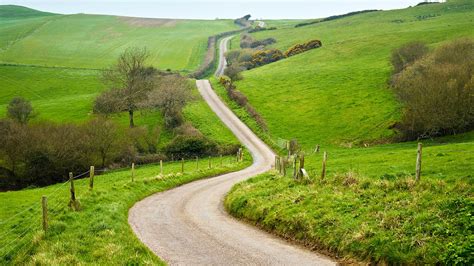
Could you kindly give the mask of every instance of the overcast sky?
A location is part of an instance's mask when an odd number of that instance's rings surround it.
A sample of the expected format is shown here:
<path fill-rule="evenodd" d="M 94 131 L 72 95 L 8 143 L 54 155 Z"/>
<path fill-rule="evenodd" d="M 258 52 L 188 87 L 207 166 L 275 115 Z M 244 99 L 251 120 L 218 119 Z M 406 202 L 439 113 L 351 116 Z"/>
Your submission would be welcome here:
<path fill-rule="evenodd" d="M 283 0 L 167 0 L 44 0 L 0 0 L 0 4 L 12 4 L 21 5 L 45 11 L 67 14 L 81 13 L 121 15 L 130 16 L 165 18 L 186 18 L 203 19 L 226 18 L 235 18 L 249 13 L 255 18 L 273 19 L 278 18 L 316 18 L 345 13 L 352 11 L 368 9 L 390 9 L 403 8 L 414 5 L 424 0 L 299 0 L 293 1 Z"/>

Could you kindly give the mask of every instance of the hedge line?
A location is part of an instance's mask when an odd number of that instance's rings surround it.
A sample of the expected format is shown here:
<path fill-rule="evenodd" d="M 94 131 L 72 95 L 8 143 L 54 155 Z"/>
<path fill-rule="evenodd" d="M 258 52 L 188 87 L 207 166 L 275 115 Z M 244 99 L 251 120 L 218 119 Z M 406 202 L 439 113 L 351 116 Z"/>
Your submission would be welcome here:
<path fill-rule="evenodd" d="M 208 42 L 207 51 L 203 61 L 203 63 L 197 70 L 193 72 L 188 75 L 190 78 L 194 78 L 198 79 L 203 77 L 215 66 L 216 62 L 216 47 L 217 41 L 221 38 L 236 34 L 245 31 L 250 27 L 247 27 L 237 30 L 220 33 L 216 35 L 208 37 Z"/>
<path fill-rule="evenodd" d="M 329 21 L 338 19 L 350 16 L 352 16 L 360 14 L 373 12 L 377 11 L 381 11 L 379 10 L 364 10 L 360 11 L 357 11 L 348 13 L 341 15 L 329 16 L 331 17 L 324 18 L 317 20 L 306 22 L 300 23 L 295 25 L 295 28 L 319 23 Z"/>

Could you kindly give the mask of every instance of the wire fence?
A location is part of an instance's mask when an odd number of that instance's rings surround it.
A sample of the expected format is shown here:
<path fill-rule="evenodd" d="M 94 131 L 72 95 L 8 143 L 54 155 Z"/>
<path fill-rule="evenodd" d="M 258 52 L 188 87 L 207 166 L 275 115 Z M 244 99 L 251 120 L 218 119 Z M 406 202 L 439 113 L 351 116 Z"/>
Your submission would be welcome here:
<path fill-rule="evenodd" d="M 42 207 L 40 203 L 40 196 L 37 202 L 29 204 L 20 211 L 8 216 L 7 218 L 0 220 L 0 264 L 11 262 L 11 259 L 32 247 L 32 243 L 35 236 L 43 232 L 41 224 L 42 218 Z M 71 181 L 91 176 L 91 171 L 89 170 L 73 176 L 63 183 L 57 184 L 55 188 L 47 191 L 44 195 L 47 199 L 47 210 L 49 214 L 57 213 L 67 207 L 70 199 L 70 190 L 65 188 Z M 217 157 L 199 158 L 175 161 L 172 168 L 175 174 L 184 171 L 190 172 L 200 170 L 212 169 L 221 166 L 225 166 L 239 161 L 237 154 L 236 157 L 230 156 L 226 158 L 222 157 Z M 131 175 L 134 175 L 134 171 L 144 167 L 149 167 L 151 164 L 134 164 Z M 109 172 L 114 172 L 114 170 L 104 169 L 93 170 L 93 176 Z M 154 192 L 155 187 L 145 187 L 145 192 L 150 194 Z M 144 191 L 143 188 L 139 191 L 135 191 L 131 190 L 130 193 L 136 193 L 137 198 Z M 162 182 L 174 182 L 171 178 L 165 178 Z M 161 175 L 161 170 L 156 172 L 156 175 Z M 105 184 L 108 188 L 109 183 Z"/>

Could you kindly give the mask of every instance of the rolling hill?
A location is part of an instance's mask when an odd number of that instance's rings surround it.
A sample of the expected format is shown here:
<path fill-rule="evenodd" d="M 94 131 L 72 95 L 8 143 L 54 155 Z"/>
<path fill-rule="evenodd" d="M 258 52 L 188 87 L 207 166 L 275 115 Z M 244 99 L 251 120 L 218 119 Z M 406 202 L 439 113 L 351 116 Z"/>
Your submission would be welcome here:
<path fill-rule="evenodd" d="M 161 69 L 171 69 L 185 72 L 197 69 L 203 59 L 207 46 L 207 38 L 212 35 L 239 28 L 230 20 L 180 20 L 137 18 L 82 14 L 41 16 L 44 13 L 29 11 L 36 16 L 23 16 L 25 9 L 21 7 L 0 6 L 0 12 L 11 14 L 1 18 L 0 31 L 0 63 L 21 64 L 29 64 L 45 66 L 56 66 L 97 69 L 109 66 L 124 49 L 131 46 L 147 47 L 151 54 L 150 63 Z"/>
<path fill-rule="evenodd" d="M 351 258 L 378 263 L 452 263 L 458 255 L 461 262 L 469 264 L 469 252 L 472 248 L 472 227 L 462 219 L 473 210 L 474 132 L 439 138 L 424 140 L 422 180 L 418 186 L 414 182 L 417 142 L 394 143 L 392 138 L 396 133 L 390 128 L 400 117 L 401 107 L 388 85 L 391 72 L 390 58 L 392 50 L 410 41 L 423 41 L 432 49 L 457 38 L 474 38 L 474 5 L 472 1 L 454 0 L 443 4 L 426 5 L 397 10 L 372 12 L 299 27 L 292 23 L 284 23 L 276 30 L 253 33 L 255 39 L 274 38 L 278 41 L 270 47 L 285 50 L 295 44 L 317 39 L 322 41 L 322 47 L 267 65 L 243 72 L 243 80 L 236 82 L 237 89 L 247 96 L 250 104 L 261 114 L 268 125 L 268 132 L 263 132 L 246 112 L 228 100 L 224 88 L 214 79 L 213 86 L 241 118 L 282 154 L 288 153 L 284 148 L 288 140 L 297 139 L 305 156 L 305 167 L 310 177 L 309 182 L 296 182 L 291 179 L 292 170 L 288 170 L 286 179 L 274 172 L 249 180 L 235 187 L 226 200 L 226 206 L 231 213 L 278 234 L 319 250 L 325 250 L 342 258 Z M 328 152 L 327 173 L 326 179 L 321 179 L 323 150 Z M 438 232 L 436 228 L 449 230 L 449 234 Z M 321 146 L 320 152 L 315 151 L 316 144 Z"/>
<path fill-rule="evenodd" d="M 170 69 L 177 70 L 184 74 L 198 68 L 204 58 L 208 36 L 239 28 L 230 20 L 171 20 L 78 14 L 76 15 L 61 15 L 37 11 L 26 7 L 3 5 L 0 9 L 0 44 L 0 117 L 5 117 L 6 107 L 11 99 L 17 96 L 21 96 L 31 101 L 37 113 L 34 121 L 48 120 L 56 122 L 68 122 L 81 123 L 93 117 L 92 108 L 94 100 L 99 93 L 106 89 L 100 80 L 100 70 L 113 64 L 120 53 L 125 49 L 132 46 L 147 47 L 151 55 L 147 63 L 161 69 Z M 196 126 L 199 130 L 219 143 L 237 143 L 231 132 L 220 123 L 207 123 L 218 119 L 199 96 L 184 109 L 185 118 Z M 137 125 L 153 126 L 162 125 L 162 117 L 157 110 L 137 113 Z M 165 145 L 174 133 L 165 130 L 161 135 L 161 145 Z M 126 128 L 127 120 L 125 115 L 118 115 L 112 118 Z"/>

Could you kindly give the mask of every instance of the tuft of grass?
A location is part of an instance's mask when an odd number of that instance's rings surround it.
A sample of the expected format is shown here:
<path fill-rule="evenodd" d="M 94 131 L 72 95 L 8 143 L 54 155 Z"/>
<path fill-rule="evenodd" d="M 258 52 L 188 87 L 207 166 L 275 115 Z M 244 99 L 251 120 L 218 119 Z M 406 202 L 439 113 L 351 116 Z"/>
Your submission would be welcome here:
<path fill-rule="evenodd" d="M 69 195 L 69 183 L 59 184 L 42 188 L 31 188 L 20 191 L 0 193 L 0 260 L 0 264 L 35 264 L 46 265 L 69 264 L 159 265 L 165 264 L 142 244 L 136 237 L 128 224 L 128 210 L 136 202 L 154 193 L 166 190 L 192 181 L 241 169 L 251 164 L 251 159 L 248 155 L 242 163 L 236 163 L 234 157 L 224 157 L 224 164 L 220 167 L 220 158 L 212 158 L 213 169 L 207 168 L 207 159 L 201 161 L 200 170 L 196 170 L 196 165 L 194 161 L 185 162 L 185 173 L 181 174 L 181 163 L 168 163 L 164 165 L 164 176 L 159 176 L 159 165 L 138 166 L 135 172 L 135 182 L 131 182 L 130 170 L 125 169 L 94 177 L 94 190 L 88 190 L 88 178 L 75 180 L 76 195 L 82 210 L 75 212 L 68 207 Z M 40 203 L 42 195 L 48 195 L 49 229 L 45 234 L 41 229 L 41 210 Z"/>

